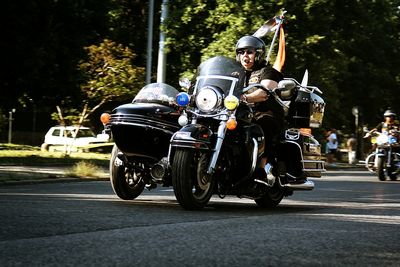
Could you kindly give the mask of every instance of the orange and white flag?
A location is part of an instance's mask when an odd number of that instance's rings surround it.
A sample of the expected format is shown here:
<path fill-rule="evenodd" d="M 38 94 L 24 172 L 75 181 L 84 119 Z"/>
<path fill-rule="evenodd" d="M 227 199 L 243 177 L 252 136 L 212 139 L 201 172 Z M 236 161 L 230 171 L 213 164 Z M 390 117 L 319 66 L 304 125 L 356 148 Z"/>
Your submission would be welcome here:
<path fill-rule="evenodd" d="M 285 62 L 286 53 L 285 52 L 285 36 L 283 28 L 281 24 L 280 30 L 279 43 L 277 55 L 274 63 L 273 68 L 281 72 Z"/>

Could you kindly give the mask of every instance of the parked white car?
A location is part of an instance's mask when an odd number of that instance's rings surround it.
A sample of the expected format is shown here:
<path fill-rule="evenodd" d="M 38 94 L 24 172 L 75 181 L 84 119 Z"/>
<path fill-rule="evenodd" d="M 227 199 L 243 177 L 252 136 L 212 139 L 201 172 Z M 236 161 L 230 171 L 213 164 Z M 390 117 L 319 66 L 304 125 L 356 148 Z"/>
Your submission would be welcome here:
<path fill-rule="evenodd" d="M 78 128 L 74 126 L 54 126 L 49 129 L 45 136 L 44 142 L 40 148 L 44 151 L 56 151 L 65 150 L 66 147 L 72 151 L 88 151 L 92 148 L 101 146 L 101 145 L 109 142 L 109 135 L 105 134 L 101 134 L 95 135 L 93 131 L 90 128 L 81 126 L 78 132 L 77 131 Z"/>

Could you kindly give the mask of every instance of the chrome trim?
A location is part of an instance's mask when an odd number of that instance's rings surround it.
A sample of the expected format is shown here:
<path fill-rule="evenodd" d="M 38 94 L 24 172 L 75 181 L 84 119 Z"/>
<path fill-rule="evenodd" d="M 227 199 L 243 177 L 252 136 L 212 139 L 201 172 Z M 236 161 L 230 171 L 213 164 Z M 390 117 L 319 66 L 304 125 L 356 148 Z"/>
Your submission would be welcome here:
<path fill-rule="evenodd" d="M 111 114 L 110 120 L 107 125 L 118 124 L 123 124 L 127 125 L 131 124 L 138 125 L 143 125 L 143 124 L 147 125 L 151 124 L 156 125 L 160 128 L 178 128 L 180 127 L 176 124 L 178 123 L 169 122 L 165 120 L 161 119 L 155 119 L 157 118 L 142 115 L 132 114 L 126 115 L 128 114 L 122 114 L 116 113 L 118 114 Z"/>
<path fill-rule="evenodd" d="M 218 126 L 217 140 L 215 145 L 214 152 L 212 155 L 209 166 L 207 172 L 208 174 L 212 175 L 215 169 L 215 168 L 218 158 L 223 142 L 226 132 L 226 123 L 225 121 L 221 121 L 219 127 Z"/>
<path fill-rule="evenodd" d="M 150 125 L 136 123 L 118 122 L 113 122 L 109 125 L 113 126 L 117 126 L 121 125 L 126 126 L 135 126 L 139 127 L 144 128 L 155 130 L 157 130 L 168 134 L 171 135 L 175 132 L 174 131 L 168 130 L 164 128 L 152 126 Z M 180 127 L 176 127 L 177 131 L 179 128 Z"/>
<path fill-rule="evenodd" d="M 311 181 L 306 179 L 304 183 L 298 184 L 286 184 L 282 185 L 283 187 L 294 190 L 313 190 L 314 188 L 314 182 Z"/>
<path fill-rule="evenodd" d="M 206 90 L 206 89 L 210 90 L 215 93 L 216 97 L 217 97 L 217 101 L 214 107 L 210 110 L 204 110 L 199 107 L 198 100 L 198 95 L 196 92 L 195 98 L 196 106 L 201 112 L 206 113 L 211 113 L 215 112 L 219 109 L 220 109 L 223 104 L 223 99 L 224 99 L 221 93 L 213 86 L 212 86 L 207 85 L 201 88 L 200 87 L 199 94 L 202 90 Z"/>
<path fill-rule="evenodd" d="M 256 167 L 257 161 L 258 147 L 258 143 L 256 139 L 255 138 L 251 139 L 253 140 L 254 148 L 253 147 L 253 152 L 252 156 L 253 156 L 251 168 L 250 173 L 251 174 L 253 173 Z"/>
<path fill-rule="evenodd" d="M 204 75 L 202 76 L 198 76 L 196 79 L 196 83 L 194 88 L 193 95 L 196 95 L 197 91 L 198 84 L 200 79 L 219 79 L 228 80 L 232 82 L 231 84 L 231 88 L 229 90 L 229 95 L 233 94 L 234 89 L 236 84 L 239 80 L 240 79 L 232 77 L 220 75 Z"/>
<path fill-rule="evenodd" d="M 285 138 L 288 140 L 297 140 L 299 139 L 301 134 L 300 131 L 296 130 L 293 131 L 295 132 L 291 132 L 291 129 L 289 129 L 285 131 Z M 293 135 L 290 135 L 290 133 L 293 133 Z"/>

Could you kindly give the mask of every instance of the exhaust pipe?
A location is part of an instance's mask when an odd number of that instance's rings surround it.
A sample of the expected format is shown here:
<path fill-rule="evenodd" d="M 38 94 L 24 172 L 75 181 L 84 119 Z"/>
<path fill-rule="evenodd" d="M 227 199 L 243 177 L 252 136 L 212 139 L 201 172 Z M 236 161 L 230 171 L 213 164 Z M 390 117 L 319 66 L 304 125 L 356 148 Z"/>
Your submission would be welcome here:
<path fill-rule="evenodd" d="M 151 168 L 150 173 L 152 177 L 155 182 L 162 182 L 164 177 L 166 176 L 169 171 L 169 165 L 167 159 L 168 158 L 163 158 Z"/>

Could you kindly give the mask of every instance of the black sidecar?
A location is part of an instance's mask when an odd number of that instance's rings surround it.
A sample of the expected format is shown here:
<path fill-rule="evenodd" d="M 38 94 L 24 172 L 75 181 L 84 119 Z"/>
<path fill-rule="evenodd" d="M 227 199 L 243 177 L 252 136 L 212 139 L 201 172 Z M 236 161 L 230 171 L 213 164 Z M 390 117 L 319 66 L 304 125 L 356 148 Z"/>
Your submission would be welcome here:
<path fill-rule="evenodd" d="M 162 83 L 151 83 L 142 88 L 131 103 L 122 105 L 117 107 L 112 111 L 108 123 L 105 125 L 106 131 L 111 132 L 115 145 L 113 149 L 110 161 L 110 179 L 115 193 L 122 199 L 133 199 L 139 196 L 145 186 L 150 188 L 155 187 L 158 182 L 164 185 L 170 185 L 169 176 L 159 180 L 157 175 L 152 175 L 152 168 L 163 160 L 168 155 L 169 143 L 173 134 L 180 129 L 178 122 L 178 107 L 175 102 L 175 98 L 179 91 L 169 85 Z"/>

